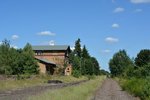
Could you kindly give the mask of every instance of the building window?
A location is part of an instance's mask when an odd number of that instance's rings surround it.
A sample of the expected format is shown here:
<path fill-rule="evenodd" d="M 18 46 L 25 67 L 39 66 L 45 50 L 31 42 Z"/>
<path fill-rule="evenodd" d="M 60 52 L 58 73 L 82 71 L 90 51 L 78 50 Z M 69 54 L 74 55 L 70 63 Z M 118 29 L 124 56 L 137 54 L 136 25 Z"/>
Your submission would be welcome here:
<path fill-rule="evenodd" d="M 37 53 L 36 51 L 36 55 L 43 55 L 42 51 L 38 51 Z"/>

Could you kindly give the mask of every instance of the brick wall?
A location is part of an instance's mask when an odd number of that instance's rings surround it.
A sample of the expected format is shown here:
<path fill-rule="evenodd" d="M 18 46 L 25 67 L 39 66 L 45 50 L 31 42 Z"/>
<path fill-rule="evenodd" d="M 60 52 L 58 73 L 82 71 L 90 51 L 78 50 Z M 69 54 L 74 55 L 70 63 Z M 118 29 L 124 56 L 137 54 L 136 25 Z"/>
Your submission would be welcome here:
<path fill-rule="evenodd" d="M 54 52 L 53 50 L 51 54 L 51 51 L 47 52 L 48 51 L 44 52 L 39 55 L 38 56 L 36 52 L 35 55 L 36 58 L 41 58 L 46 59 L 52 62 L 56 63 L 56 65 L 63 66 L 65 61 L 65 57 L 66 59 L 65 54 L 66 54 L 64 50 L 64 53 L 63 51 L 59 52 Z"/>
<path fill-rule="evenodd" d="M 38 63 L 40 71 L 41 74 L 45 74 L 46 72 L 46 66 L 43 64 L 39 62 Z"/>

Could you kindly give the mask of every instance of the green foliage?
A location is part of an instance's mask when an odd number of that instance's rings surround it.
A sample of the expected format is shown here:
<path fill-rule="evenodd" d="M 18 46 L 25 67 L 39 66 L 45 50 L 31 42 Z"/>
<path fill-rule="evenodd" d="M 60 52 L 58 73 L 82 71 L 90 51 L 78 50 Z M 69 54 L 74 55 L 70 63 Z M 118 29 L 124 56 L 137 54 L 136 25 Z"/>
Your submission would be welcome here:
<path fill-rule="evenodd" d="M 148 64 L 149 62 L 150 64 L 150 50 L 149 49 L 146 49 L 142 50 L 138 53 L 136 58 L 135 59 L 135 64 L 140 67 L 144 67 L 143 66 Z"/>
<path fill-rule="evenodd" d="M 81 62 L 79 57 L 78 56 L 74 56 L 71 60 L 72 60 L 71 63 L 73 67 L 73 70 L 80 70 L 81 66 Z"/>
<path fill-rule="evenodd" d="M 80 40 L 79 38 L 75 43 L 75 49 L 74 51 L 70 53 L 69 58 L 69 62 L 72 64 L 73 68 L 73 75 L 78 77 L 78 75 L 99 75 L 100 73 L 99 69 L 100 67 L 98 62 L 96 58 L 90 56 L 90 54 L 89 54 L 87 49 L 85 45 L 84 45 L 83 49 L 81 49 Z"/>
<path fill-rule="evenodd" d="M 141 67 L 137 67 L 134 69 L 130 70 L 133 75 L 132 77 L 143 78 L 148 77 L 146 76 L 150 76 L 150 63 Z"/>
<path fill-rule="evenodd" d="M 94 70 L 93 63 L 91 60 L 92 59 L 85 59 L 84 66 L 83 64 L 84 68 L 84 73 L 81 74 L 89 75 L 93 75 L 94 74 Z"/>
<path fill-rule="evenodd" d="M 71 63 L 72 63 L 73 68 L 73 72 L 77 70 L 83 75 L 94 75 L 92 74 L 97 75 L 101 74 L 99 72 L 99 66 L 98 61 L 94 58 L 92 57 L 88 59 L 84 58 L 79 58 L 78 56 L 74 56 Z"/>
<path fill-rule="evenodd" d="M 37 74 L 38 72 L 38 66 L 36 60 L 34 59 L 34 55 L 31 45 L 29 43 L 25 46 L 23 50 L 21 49 L 17 50 L 11 47 L 10 46 L 10 42 L 8 40 L 4 40 L 2 44 L 1 46 L 0 44 L 0 74 L 11 75 L 18 75 L 19 78 L 20 74 Z"/>
<path fill-rule="evenodd" d="M 133 72 L 135 69 L 136 68 L 132 65 L 128 66 L 125 68 L 123 75 L 122 73 L 122 75 L 123 77 L 128 78 L 135 76 L 135 73 Z"/>
<path fill-rule="evenodd" d="M 99 75 L 100 75 L 100 66 L 96 58 L 95 57 L 91 57 L 91 60 L 93 64 L 94 69 L 94 73 L 92 74 Z"/>
<path fill-rule="evenodd" d="M 82 75 L 99 75 L 99 65 L 96 59 L 92 57 L 88 59 L 83 59 L 82 61 L 82 65 L 81 72 L 82 70 Z M 98 64 L 98 65 L 97 66 L 97 64 Z"/>
<path fill-rule="evenodd" d="M 136 65 L 134 69 L 131 70 L 133 74 L 133 77 L 142 78 L 146 78 L 144 77 L 150 76 L 150 72 L 149 74 L 150 70 L 150 50 L 146 49 L 142 50 L 138 53 L 136 58 L 135 59 L 135 65 Z"/>
<path fill-rule="evenodd" d="M 75 50 L 74 51 L 77 56 L 81 57 L 81 46 L 80 42 L 81 42 L 79 38 L 78 39 L 75 43 Z"/>
<path fill-rule="evenodd" d="M 125 50 L 120 50 L 119 52 L 115 53 L 113 57 L 109 62 L 109 68 L 111 72 L 112 76 L 122 76 L 126 69 L 127 68 L 131 66 L 133 66 L 133 62 L 132 61 L 127 54 Z"/>
<path fill-rule="evenodd" d="M 142 98 L 148 100 L 150 99 L 150 77 L 147 77 L 144 85 L 142 93 L 143 93 Z"/>
<path fill-rule="evenodd" d="M 150 98 L 150 85 L 149 81 L 150 83 L 150 78 L 143 79 L 139 78 L 132 78 L 130 79 L 126 79 L 122 80 L 124 79 L 120 80 L 120 81 L 122 85 L 120 85 L 124 88 L 123 89 L 128 91 L 136 96 L 140 97 L 141 99 L 142 100 L 149 100 Z"/>
<path fill-rule="evenodd" d="M 0 73 L 3 74 L 11 74 L 12 72 L 12 68 L 10 66 L 12 62 L 12 59 L 11 58 L 15 55 L 11 55 L 12 48 L 11 50 L 10 46 L 9 42 L 10 43 L 9 41 L 5 39 L 2 43 L 2 45 L 0 45 Z"/>
<path fill-rule="evenodd" d="M 90 58 L 90 56 L 87 49 L 85 45 L 84 44 L 82 51 L 82 57 L 84 58 L 88 58 L 86 59 Z"/>
<path fill-rule="evenodd" d="M 2 45 L 0 47 L 0 74 L 5 74 L 9 75 L 13 73 L 13 68 L 10 66 L 14 64 L 13 63 L 17 62 L 13 59 L 16 57 L 16 53 L 13 48 L 10 48 L 9 41 L 5 40 L 4 40 Z"/>
<path fill-rule="evenodd" d="M 80 71 L 75 69 L 75 71 L 74 69 L 72 75 L 77 78 L 79 78 L 81 76 L 81 72 Z"/>
<path fill-rule="evenodd" d="M 23 67 L 24 65 L 24 73 L 27 74 L 37 74 L 38 72 L 38 67 L 37 62 L 34 58 L 34 53 L 32 49 L 32 46 L 28 43 L 27 43 L 23 50 L 23 53 L 22 51 L 24 62 L 25 60 Z"/>
<path fill-rule="evenodd" d="M 146 49 L 145 49 L 143 50 L 142 50 L 138 53 L 134 63 L 133 62 L 127 55 L 125 51 L 120 51 L 113 56 L 113 60 L 112 58 L 109 63 L 110 67 L 110 70 L 113 76 L 124 76 L 119 78 L 121 78 L 121 85 L 123 88 L 123 89 L 128 91 L 136 96 L 140 97 L 141 99 L 142 100 L 150 100 L 150 50 Z"/>

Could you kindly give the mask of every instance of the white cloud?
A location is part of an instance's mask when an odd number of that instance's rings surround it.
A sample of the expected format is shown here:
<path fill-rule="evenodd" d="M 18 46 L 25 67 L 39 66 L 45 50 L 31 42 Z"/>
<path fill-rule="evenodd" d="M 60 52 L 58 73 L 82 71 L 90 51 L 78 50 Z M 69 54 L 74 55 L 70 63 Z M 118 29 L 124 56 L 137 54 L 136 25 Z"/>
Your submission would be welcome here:
<path fill-rule="evenodd" d="M 17 46 L 13 46 L 13 48 L 18 49 L 18 47 Z"/>
<path fill-rule="evenodd" d="M 0 42 L 0 46 L 2 43 L 3 42 Z"/>
<path fill-rule="evenodd" d="M 146 3 L 150 3 L 150 0 L 130 0 L 132 4 L 133 3 L 135 4 Z"/>
<path fill-rule="evenodd" d="M 102 53 L 110 53 L 112 51 L 108 49 L 105 50 L 102 50 Z"/>
<path fill-rule="evenodd" d="M 119 28 L 121 26 L 119 24 L 115 23 L 113 25 L 112 23 L 112 28 Z"/>
<path fill-rule="evenodd" d="M 136 9 L 135 12 L 142 12 L 144 10 L 140 9 Z"/>
<path fill-rule="evenodd" d="M 10 47 L 17 49 L 19 48 L 15 45 L 10 45 Z"/>
<path fill-rule="evenodd" d="M 108 37 L 104 39 L 106 40 L 105 41 L 109 43 L 114 43 L 119 42 L 119 39 L 117 38 L 112 37 Z"/>
<path fill-rule="evenodd" d="M 49 45 L 54 46 L 55 45 L 55 41 L 54 40 L 50 40 L 52 41 L 49 41 Z"/>
<path fill-rule="evenodd" d="M 12 39 L 15 40 L 19 38 L 19 36 L 17 35 L 12 35 Z"/>
<path fill-rule="evenodd" d="M 38 34 L 38 35 L 45 36 L 55 36 L 55 33 L 54 33 L 50 31 L 43 31 L 39 33 Z"/>
<path fill-rule="evenodd" d="M 71 50 L 75 50 L 75 46 L 71 46 L 70 48 Z M 81 46 L 81 49 L 83 49 L 83 46 Z"/>
<path fill-rule="evenodd" d="M 76 48 L 73 46 L 69 48 L 72 50 L 74 50 Z"/>
<path fill-rule="evenodd" d="M 116 8 L 115 9 L 113 12 L 116 13 L 124 12 L 126 10 L 124 8 L 120 7 Z"/>

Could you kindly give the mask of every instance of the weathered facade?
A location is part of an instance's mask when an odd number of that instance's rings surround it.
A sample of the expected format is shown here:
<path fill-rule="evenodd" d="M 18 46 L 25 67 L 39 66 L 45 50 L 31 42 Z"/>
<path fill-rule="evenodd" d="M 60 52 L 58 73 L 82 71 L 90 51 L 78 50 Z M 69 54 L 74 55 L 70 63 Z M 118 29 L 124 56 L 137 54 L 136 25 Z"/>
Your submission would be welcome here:
<path fill-rule="evenodd" d="M 69 65 L 65 68 L 65 75 L 71 75 L 72 71 L 72 67 L 73 66 Z"/>
<path fill-rule="evenodd" d="M 68 60 L 70 51 L 70 47 L 66 45 L 56 45 L 52 46 L 48 45 L 49 46 L 32 46 L 32 48 L 35 54 L 35 58 L 39 61 L 38 64 L 40 68 L 40 72 L 46 74 L 44 73 L 53 74 L 51 75 L 55 74 L 56 70 L 55 69 L 59 68 L 63 68 L 65 63 L 66 65 L 67 63 L 67 67 L 70 66 Z M 71 70 L 70 69 L 70 73 L 69 75 L 71 74 Z M 66 68 L 64 71 L 65 73 Z"/>

